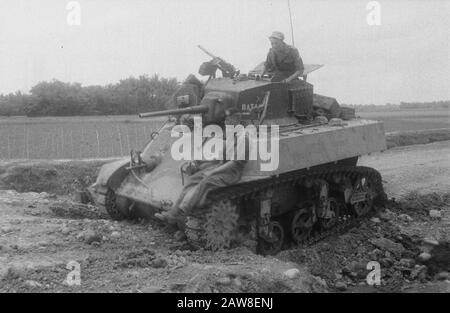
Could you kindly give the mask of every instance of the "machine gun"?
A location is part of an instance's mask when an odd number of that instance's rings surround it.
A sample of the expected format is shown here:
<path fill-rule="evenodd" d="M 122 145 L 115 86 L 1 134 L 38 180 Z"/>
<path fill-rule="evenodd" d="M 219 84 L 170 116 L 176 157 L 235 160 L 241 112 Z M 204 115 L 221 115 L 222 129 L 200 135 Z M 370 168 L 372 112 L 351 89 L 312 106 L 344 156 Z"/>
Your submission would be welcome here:
<path fill-rule="evenodd" d="M 223 77 L 227 77 L 232 78 L 239 74 L 239 71 L 231 64 L 227 62 L 221 58 L 216 56 L 210 52 L 200 45 L 197 46 L 206 54 L 212 58 L 213 59 L 209 62 L 203 64 L 212 65 L 213 67 L 213 72 L 209 70 L 202 70 L 202 66 L 200 69 L 200 74 L 205 75 L 209 75 L 214 76 L 215 72 L 217 68 L 221 70 Z"/>

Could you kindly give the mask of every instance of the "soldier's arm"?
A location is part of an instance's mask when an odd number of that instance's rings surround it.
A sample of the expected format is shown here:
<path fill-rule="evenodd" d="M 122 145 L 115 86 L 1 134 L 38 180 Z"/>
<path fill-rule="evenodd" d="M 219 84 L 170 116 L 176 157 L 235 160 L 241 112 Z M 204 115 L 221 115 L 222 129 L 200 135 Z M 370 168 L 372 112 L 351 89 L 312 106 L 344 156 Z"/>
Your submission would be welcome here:
<path fill-rule="evenodd" d="M 269 53 L 267 55 L 266 60 L 264 64 L 264 69 L 262 75 L 262 76 L 267 73 L 270 72 L 273 67 L 272 61 L 270 55 L 271 52 L 269 50 Z"/>
<path fill-rule="evenodd" d="M 284 81 L 287 83 L 288 83 L 294 79 L 295 79 L 302 75 L 304 70 L 304 67 L 303 62 L 301 58 L 297 49 L 295 47 L 293 50 L 295 61 L 295 66 L 296 72 L 295 72 Z"/>

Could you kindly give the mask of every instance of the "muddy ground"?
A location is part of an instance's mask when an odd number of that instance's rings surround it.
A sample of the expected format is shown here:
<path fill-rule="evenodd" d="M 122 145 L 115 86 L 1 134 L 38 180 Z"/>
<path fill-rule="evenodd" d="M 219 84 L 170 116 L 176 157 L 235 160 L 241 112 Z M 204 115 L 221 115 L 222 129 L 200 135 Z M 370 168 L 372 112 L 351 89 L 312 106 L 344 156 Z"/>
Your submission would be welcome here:
<path fill-rule="evenodd" d="M 396 200 L 387 202 L 385 209 L 363 223 L 334 238 L 328 238 L 308 248 L 286 250 L 273 257 L 258 256 L 244 247 L 215 253 L 201 250 L 193 251 L 184 241 L 176 241 L 171 232 L 156 222 L 139 220 L 119 222 L 112 221 L 92 206 L 77 204 L 74 194 L 89 182 L 91 173 L 105 161 L 83 162 L 58 162 L 29 164 L 22 162 L 1 165 L 0 176 L 4 188 L 0 192 L 0 292 L 330 292 L 450 292 L 450 192 L 449 165 L 450 141 L 391 149 L 386 152 L 362 158 L 361 164 L 374 167 L 382 173 L 388 196 Z M 372 271 L 366 267 L 371 260 L 380 263 L 381 285 L 367 284 L 367 276 Z M 81 281 L 77 285 L 78 264 Z"/>

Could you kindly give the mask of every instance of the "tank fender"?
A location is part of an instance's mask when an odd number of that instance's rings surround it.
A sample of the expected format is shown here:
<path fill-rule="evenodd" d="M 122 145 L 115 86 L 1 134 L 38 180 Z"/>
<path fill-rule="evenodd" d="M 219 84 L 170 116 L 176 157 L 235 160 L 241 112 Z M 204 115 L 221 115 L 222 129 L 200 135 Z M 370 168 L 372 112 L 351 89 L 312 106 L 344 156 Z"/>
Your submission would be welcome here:
<path fill-rule="evenodd" d="M 102 166 L 98 175 L 97 179 L 95 183 L 92 187 L 95 189 L 108 187 L 115 190 L 119 187 L 122 182 L 129 173 L 129 172 L 126 168 L 129 164 L 130 160 L 128 158 L 109 163 Z"/>

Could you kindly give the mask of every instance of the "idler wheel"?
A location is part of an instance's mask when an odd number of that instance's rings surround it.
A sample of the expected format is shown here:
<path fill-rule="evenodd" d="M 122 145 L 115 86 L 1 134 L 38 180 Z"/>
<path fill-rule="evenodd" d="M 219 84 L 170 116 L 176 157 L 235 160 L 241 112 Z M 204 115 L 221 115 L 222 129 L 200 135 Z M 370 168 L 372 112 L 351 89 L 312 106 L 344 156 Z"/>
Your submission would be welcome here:
<path fill-rule="evenodd" d="M 318 219 L 320 224 L 323 229 L 328 230 L 335 226 L 338 221 L 339 217 L 339 203 L 333 198 L 329 198 L 328 202 L 328 206 L 327 210 L 328 210 L 327 214 L 328 216 Z"/>
<path fill-rule="evenodd" d="M 313 214 L 315 207 L 314 203 L 312 201 L 308 201 L 302 203 L 299 208 L 299 209 L 295 214 L 292 220 L 291 225 L 291 234 L 293 239 L 296 243 L 300 243 L 308 239 L 312 231 L 314 223 Z"/>
<path fill-rule="evenodd" d="M 284 241 L 284 230 L 282 224 L 277 221 L 270 221 L 268 226 L 268 230 L 269 236 L 259 236 L 258 249 L 260 254 L 267 255 L 274 255 L 278 253 L 281 249 L 283 245 Z"/>
<path fill-rule="evenodd" d="M 131 214 L 126 210 L 128 209 L 121 209 L 117 203 L 117 198 L 115 193 L 112 189 L 108 189 L 108 190 L 105 196 L 105 208 L 110 217 L 114 220 L 120 221 L 121 220 L 127 219 L 131 217 Z"/>

